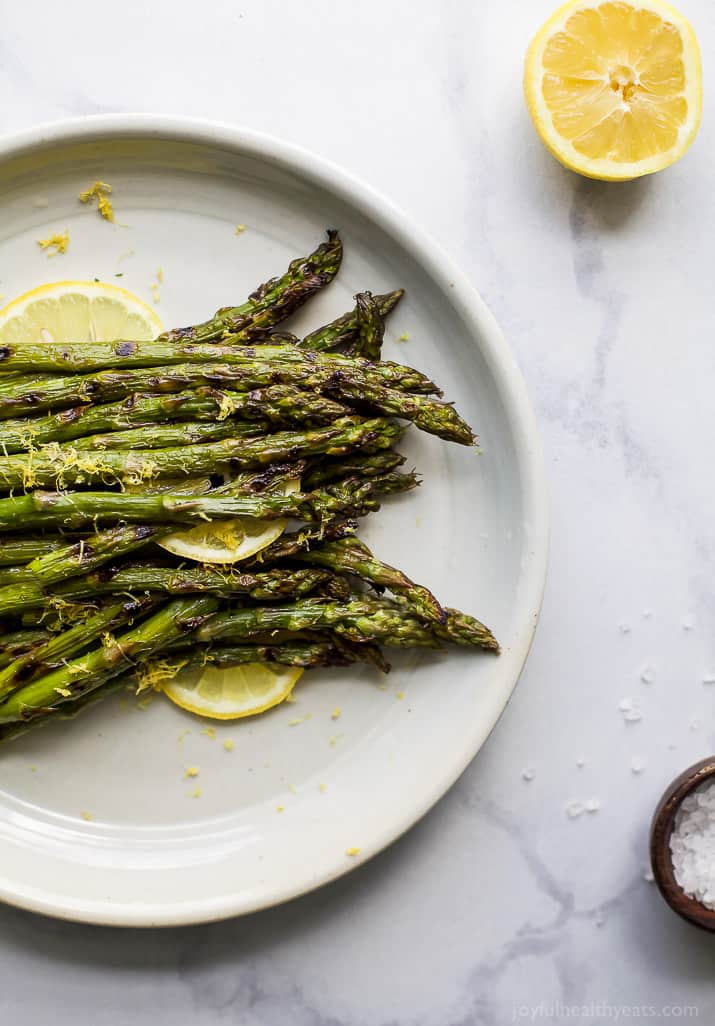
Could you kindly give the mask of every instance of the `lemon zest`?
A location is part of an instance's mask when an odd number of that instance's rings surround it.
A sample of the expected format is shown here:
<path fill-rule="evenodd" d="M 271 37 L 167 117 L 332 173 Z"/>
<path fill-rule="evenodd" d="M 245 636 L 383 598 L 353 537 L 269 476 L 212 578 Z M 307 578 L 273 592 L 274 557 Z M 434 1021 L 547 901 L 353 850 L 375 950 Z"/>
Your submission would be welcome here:
<path fill-rule="evenodd" d="M 335 707 L 331 715 L 331 719 L 333 720 L 337 720 L 340 716 L 341 715 L 341 711 L 340 707 Z"/>
<path fill-rule="evenodd" d="M 46 256 L 52 257 L 58 254 L 64 254 L 67 250 L 69 243 L 69 230 L 65 228 L 64 232 L 53 234 L 45 239 L 38 240 L 37 243 L 42 249 L 48 251 Z"/>
<path fill-rule="evenodd" d="M 357 856 L 360 852 L 362 850 L 358 847 L 351 847 L 346 849 L 345 854 L 351 857 Z"/>
<path fill-rule="evenodd" d="M 194 766 L 190 766 L 185 769 L 184 779 L 193 778 L 197 777 L 199 774 L 199 768 Z"/>
<path fill-rule="evenodd" d="M 237 224 L 235 230 L 235 235 L 241 235 L 246 229 L 246 225 L 242 224 Z"/>
<path fill-rule="evenodd" d="M 85 810 L 83 810 L 80 814 L 82 819 L 88 822 L 92 821 L 93 817 L 91 813 Z"/>
<path fill-rule="evenodd" d="M 225 751 L 230 752 L 234 751 L 235 747 L 235 742 L 231 739 L 226 739 L 223 743 L 223 747 Z"/>
<path fill-rule="evenodd" d="M 79 200 L 85 205 L 95 198 L 97 201 L 97 209 L 101 217 L 112 224 L 115 220 L 113 206 L 108 197 L 113 191 L 112 186 L 107 183 L 100 181 L 96 181 L 91 187 L 79 193 Z"/>
<path fill-rule="evenodd" d="M 173 679 L 178 672 L 187 664 L 187 660 L 172 663 L 167 660 L 153 660 L 136 668 L 135 675 L 137 682 L 136 694 L 138 695 L 147 690 L 152 689 L 159 691 L 163 690 L 163 684 L 168 680 Z M 178 738 L 181 744 L 185 735 L 192 731 L 186 731 Z"/>

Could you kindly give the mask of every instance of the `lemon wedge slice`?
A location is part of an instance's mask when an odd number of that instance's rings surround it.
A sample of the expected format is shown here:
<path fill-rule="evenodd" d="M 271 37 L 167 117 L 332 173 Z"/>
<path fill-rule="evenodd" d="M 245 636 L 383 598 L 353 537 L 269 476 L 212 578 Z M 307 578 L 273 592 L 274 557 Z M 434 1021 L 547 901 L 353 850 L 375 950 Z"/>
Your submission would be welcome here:
<path fill-rule="evenodd" d="M 31 341 L 85 342 L 94 341 L 112 341 L 116 339 L 151 340 L 163 331 L 161 320 L 150 306 L 128 290 L 107 283 L 87 281 L 61 281 L 40 286 L 19 296 L 0 310 L 0 342 Z"/>
<path fill-rule="evenodd" d="M 606 180 L 627 180 L 661 170 L 681 158 L 696 136 L 702 111 L 702 82 L 699 46 L 693 29 L 681 14 L 662 0 L 599 2 L 592 0 L 570 0 L 547 21 L 530 44 L 525 61 L 524 86 L 527 106 L 542 141 L 561 163 L 584 176 Z"/>
<path fill-rule="evenodd" d="M 303 669 L 275 664 L 247 663 L 236 667 L 223 669 L 207 666 L 201 669 L 181 671 L 171 680 L 163 685 L 163 691 L 169 699 L 184 710 L 206 717 L 223 720 L 236 719 L 259 714 L 279 704 L 288 697 L 303 673 Z"/>
<path fill-rule="evenodd" d="M 239 517 L 228 520 L 221 520 L 202 523 L 185 531 L 175 532 L 158 541 L 158 545 L 176 556 L 204 563 L 217 564 L 231 564 L 255 554 L 272 543 L 284 532 L 289 522 L 285 519 L 266 520 L 257 518 Z M 282 494 L 287 495 L 297 492 L 301 486 L 299 480 L 290 480 L 283 485 Z"/>

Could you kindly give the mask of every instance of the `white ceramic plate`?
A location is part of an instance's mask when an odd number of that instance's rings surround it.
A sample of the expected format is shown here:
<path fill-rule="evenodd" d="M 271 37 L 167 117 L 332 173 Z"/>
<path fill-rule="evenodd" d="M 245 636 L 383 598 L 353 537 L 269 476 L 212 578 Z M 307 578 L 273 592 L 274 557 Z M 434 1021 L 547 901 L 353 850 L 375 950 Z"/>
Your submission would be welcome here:
<path fill-rule="evenodd" d="M 215 738 L 201 731 L 207 726 L 160 699 L 141 711 L 132 699 L 111 698 L 69 723 L 31 732 L 0 751 L 0 898 L 48 914 L 96 923 L 142 925 L 199 922 L 256 910 L 310 890 L 356 867 L 398 837 L 440 798 L 482 746 L 515 686 L 532 638 L 542 598 L 547 546 L 545 493 L 538 435 L 519 371 L 491 315 L 460 272 L 392 207 L 339 170 L 274 140 L 225 127 L 140 116 L 96 118 L 49 127 L 5 141 L 0 148 L 0 275 L 6 299 L 48 280 L 96 277 L 123 285 L 151 300 L 150 286 L 162 268 L 159 311 L 167 327 L 200 320 L 314 247 L 327 226 L 339 226 L 347 252 L 338 280 L 296 318 L 297 329 L 321 324 L 350 307 L 355 291 L 406 287 L 408 297 L 390 320 L 386 355 L 415 365 L 437 380 L 482 437 L 483 455 L 411 431 L 406 450 L 425 478 L 419 491 L 385 503 L 382 512 L 364 522 L 363 536 L 378 554 L 433 589 L 444 602 L 471 611 L 493 627 L 504 648 L 500 657 L 454 650 L 444 657 L 408 655 L 385 680 L 365 668 L 308 673 L 297 690 L 297 700 L 251 722 L 215 726 Z M 112 183 L 118 224 L 111 226 L 77 201 L 78 192 L 98 179 Z M 68 227 L 71 241 L 66 255 L 48 259 L 35 241 Z M 189 765 L 200 770 L 196 779 L 183 779 Z"/>

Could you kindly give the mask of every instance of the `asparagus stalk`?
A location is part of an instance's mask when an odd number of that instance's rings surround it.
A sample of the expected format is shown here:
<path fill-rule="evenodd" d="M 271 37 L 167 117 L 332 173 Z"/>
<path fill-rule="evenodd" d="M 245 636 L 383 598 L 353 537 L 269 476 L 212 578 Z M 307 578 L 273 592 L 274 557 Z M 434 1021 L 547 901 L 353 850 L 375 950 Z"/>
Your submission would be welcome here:
<path fill-rule="evenodd" d="M 355 348 L 355 353 L 372 361 L 380 361 L 384 332 L 384 323 L 379 304 L 370 291 L 356 294 L 356 308 L 358 312 L 358 337 Z"/>
<path fill-rule="evenodd" d="M 284 275 L 269 280 L 255 290 L 244 303 L 236 307 L 220 309 L 208 322 L 186 328 L 171 330 L 158 337 L 162 340 L 173 341 L 187 340 L 198 341 L 221 339 L 228 334 L 243 333 L 250 337 L 252 328 L 254 332 L 268 328 L 278 323 L 296 310 L 318 290 L 330 282 L 338 271 L 342 258 L 342 244 L 336 231 L 328 229 L 328 243 L 323 243 L 307 257 L 293 260 Z"/>
<path fill-rule="evenodd" d="M 487 628 L 463 614 L 452 613 L 460 621 L 449 626 L 426 625 L 400 607 L 389 603 L 362 598 L 346 603 L 319 603 L 309 599 L 287 606 L 258 606 L 244 609 L 238 608 L 217 613 L 206 621 L 196 632 L 196 641 L 203 643 L 226 639 L 250 638 L 257 633 L 275 630 L 299 631 L 309 629 L 328 628 L 356 643 L 377 641 L 383 644 L 401 647 L 423 646 L 440 647 L 436 634 L 457 644 L 498 650 L 495 640 Z"/>
<path fill-rule="evenodd" d="M 300 348 L 316 351 L 331 349 L 356 342 L 358 335 L 358 309 L 356 308 L 324 326 L 308 334 L 299 342 Z M 381 317 L 385 318 L 397 305 L 404 295 L 404 289 L 399 289 L 389 293 L 375 297 Z"/>
<path fill-rule="evenodd" d="M 132 622 L 137 615 L 147 610 L 150 604 L 147 599 L 125 599 L 102 609 L 82 623 L 52 636 L 42 643 L 29 649 L 0 671 L 0 700 L 20 684 L 27 684 L 31 678 L 80 653 L 103 634 Z"/>
<path fill-rule="evenodd" d="M 142 564 L 123 566 L 106 566 L 95 572 L 56 587 L 54 593 L 65 598 L 82 599 L 105 594 L 125 594 L 162 593 L 173 595 L 197 593 L 209 593 L 226 598 L 242 595 L 259 602 L 306 596 L 331 579 L 331 573 L 316 568 L 292 570 L 272 569 L 262 573 L 246 573 L 209 566 L 174 568 Z"/>
<path fill-rule="evenodd" d="M 367 644 L 351 645 L 338 637 L 330 640 L 289 642 L 276 645 L 253 645 L 225 647 L 192 653 L 189 659 L 189 666 L 193 667 L 206 664 L 223 667 L 237 666 L 247 662 L 273 662 L 281 664 L 309 668 L 328 666 L 342 666 L 357 661 L 365 661 L 374 664 L 386 673 L 390 668 L 377 647 Z M 80 697 L 64 702 L 25 722 L 16 721 L 0 726 L 0 741 L 10 740 L 24 733 L 31 728 L 73 718 L 85 708 L 129 686 L 127 677 L 120 674 Z M 186 668 L 181 657 L 176 664 Z M 182 654 L 181 650 L 176 650 L 177 658 Z"/>
<path fill-rule="evenodd" d="M 0 649 L 0 667 L 5 667 L 19 656 L 25 653 L 34 647 L 45 643 L 52 636 L 48 630 L 40 628 L 34 628 L 28 629 L 24 628 L 4 635 Z"/>
<path fill-rule="evenodd" d="M 64 447 L 53 443 L 36 452 L 0 457 L 0 484 L 7 488 L 61 486 L 109 481 L 135 483 L 159 478 L 264 466 L 270 463 L 324 453 L 338 455 L 366 448 L 387 448 L 402 431 L 399 426 L 384 418 L 364 419 L 357 417 L 347 417 L 321 428 L 284 432 L 249 440 L 240 439 L 155 450 L 84 452 L 70 445 Z"/>
<path fill-rule="evenodd" d="M 157 343 L 141 343 L 146 346 L 154 346 L 155 367 L 117 366 L 132 361 L 132 356 L 123 358 L 106 352 L 103 358 L 111 369 L 71 375 L 57 374 L 32 383 L 0 383 L 0 419 L 7 419 L 91 403 L 111 403 L 137 393 L 172 393 L 203 386 L 245 392 L 277 384 L 290 385 L 318 391 L 336 391 L 345 379 L 351 387 L 387 385 L 401 391 L 428 395 L 440 393 L 437 387 L 421 373 L 406 366 L 385 361 L 375 364 L 365 360 L 330 354 L 307 353 L 294 346 L 245 348 L 185 346 L 182 352 L 185 356 L 190 351 L 193 362 L 176 362 L 177 348 L 168 353 Z M 81 346 L 85 358 L 91 363 L 91 342 Z"/>
<path fill-rule="evenodd" d="M 26 417 L 5 420 L 0 431 L 0 451 L 9 454 L 20 452 L 52 442 L 65 442 L 109 432 L 118 433 L 155 424 L 185 420 L 221 422 L 230 416 L 236 436 L 269 432 L 273 424 L 305 423 L 312 424 L 327 422 L 345 414 L 345 408 L 335 401 L 314 393 L 308 397 L 305 391 L 291 386 L 274 385 L 244 393 L 222 391 L 203 386 L 195 390 L 165 395 L 132 395 L 121 401 L 99 405 L 82 405 L 30 420 Z"/>
<path fill-rule="evenodd" d="M 47 526 L 60 524 L 75 527 L 107 520 L 146 523 L 194 523 L 213 518 L 222 519 L 238 516 L 268 519 L 295 518 L 311 522 L 349 515 L 374 495 L 373 482 L 365 482 L 341 499 L 325 492 L 299 493 L 285 496 L 273 495 L 210 495 L 193 497 L 177 495 L 88 492 L 58 493 L 36 491 L 23 496 L 0 499 L 0 530 L 22 529 L 28 526 Z"/>
<path fill-rule="evenodd" d="M 122 554 L 127 554 L 157 540 L 167 533 L 169 529 L 140 524 L 136 525 L 123 525 L 97 532 L 87 540 L 83 538 L 37 557 L 24 569 L 25 581 L 34 581 L 48 585 L 87 572 Z"/>
<path fill-rule="evenodd" d="M 364 455 L 360 454 L 332 459 L 321 459 L 314 464 L 302 478 L 303 487 L 308 491 L 340 480 L 349 476 L 354 476 L 366 478 L 379 476 L 397 469 L 405 463 L 406 457 L 392 450 L 387 450 Z"/>
<path fill-rule="evenodd" d="M 139 624 L 115 638 L 111 636 L 105 638 L 102 645 L 42 676 L 29 684 L 16 690 L 0 703 L 0 723 L 25 722 L 44 715 L 66 702 L 83 696 L 125 671 L 139 660 L 161 651 L 172 642 L 195 630 L 217 608 L 217 600 L 203 597 L 174 600 Z"/>
<path fill-rule="evenodd" d="M 48 552 L 57 550 L 67 544 L 67 539 L 55 534 L 47 536 L 39 535 L 35 536 L 11 538 L 3 538 L 0 547 L 0 567 L 10 567 L 28 563 L 33 559 Z"/>
<path fill-rule="evenodd" d="M 299 562 L 315 566 L 321 566 L 339 573 L 351 574 L 374 585 L 402 594 L 406 598 L 410 611 L 420 618 L 429 622 L 442 623 L 446 621 L 447 615 L 433 594 L 426 588 L 416 584 L 399 570 L 375 558 L 367 547 L 355 538 L 348 538 L 319 545 L 295 556 Z"/>

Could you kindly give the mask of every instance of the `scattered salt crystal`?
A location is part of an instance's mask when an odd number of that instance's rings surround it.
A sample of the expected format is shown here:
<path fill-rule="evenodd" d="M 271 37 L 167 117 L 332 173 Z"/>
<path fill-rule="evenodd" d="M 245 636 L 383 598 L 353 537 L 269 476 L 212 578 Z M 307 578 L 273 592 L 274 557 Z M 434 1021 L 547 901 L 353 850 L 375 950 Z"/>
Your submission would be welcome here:
<path fill-rule="evenodd" d="M 636 702 L 631 697 L 624 697 L 619 704 L 618 708 L 622 713 L 624 721 L 629 722 L 636 722 L 642 719 L 642 713 Z"/>
<path fill-rule="evenodd" d="M 600 800 L 593 798 L 587 800 L 584 804 L 584 808 L 586 812 L 591 813 L 595 813 L 600 809 L 601 805 Z"/>
<path fill-rule="evenodd" d="M 715 909 L 715 781 L 709 780 L 685 797 L 678 808 L 670 841 L 673 868 L 676 880 L 685 893 L 711 909 Z"/>
<path fill-rule="evenodd" d="M 572 801 L 566 805 L 565 810 L 568 817 L 572 819 L 580 817 L 585 810 L 583 803 L 576 801 Z"/>
<path fill-rule="evenodd" d="M 578 757 L 576 760 L 576 766 L 579 768 L 583 768 L 585 765 L 585 759 L 582 757 Z"/>
<path fill-rule="evenodd" d="M 654 876 L 652 870 L 649 865 L 644 871 L 643 876 L 644 881 L 651 883 L 654 882 Z"/>
<path fill-rule="evenodd" d="M 694 625 L 691 619 L 687 618 L 682 621 L 682 630 L 687 631 L 693 630 Z"/>
<path fill-rule="evenodd" d="M 522 779 L 525 781 L 530 781 L 534 779 L 535 775 L 535 771 L 531 768 L 524 768 L 521 772 Z"/>
<path fill-rule="evenodd" d="M 646 760 L 641 757 L 637 756 L 632 756 L 630 763 L 630 768 L 632 773 L 637 774 L 642 773 L 646 766 Z"/>
<path fill-rule="evenodd" d="M 710 673 L 708 672 L 703 675 L 702 680 L 703 685 L 715 685 L 715 673 Z"/>
<path fill-rule="evenodd" d="M 692 719 L 689 726 L 691 731 L 696 731 L 700 728 L 701 724 L 698 719 Z"/>
<path fill-rule="evenodd" d="M 643 618 L 647 619 L 652 617 L 652 611 L 649 609 L 644 609 L 642 613 Z"/>
<path fill-rule="evenodd" d="M 631 629 L 630 625 L 626 623 L 619 624 L 619 629 L 622 634 L 626 634 L 630 633 Z"/>
<path fill-rule="evenodd" d="M 640 679 L 643 683 L 647 684 L 651 684 L 654 682 L 656 675 L 655 669 L 652 666 L 648 665 L 643 668 L 640 674 Z"/>
<path fill-rule="evenodd" d="M 600 914 L 595 918 L 595 924 L 597 927 L 601 927 L 604 925 L 605 921 L 604 917 Z"/>

